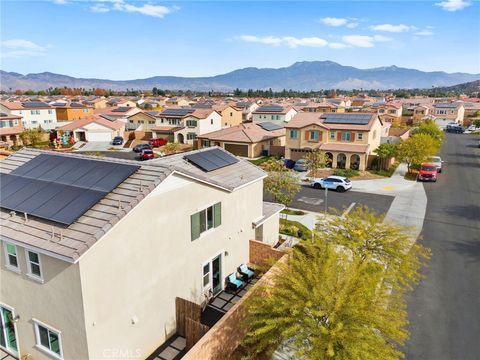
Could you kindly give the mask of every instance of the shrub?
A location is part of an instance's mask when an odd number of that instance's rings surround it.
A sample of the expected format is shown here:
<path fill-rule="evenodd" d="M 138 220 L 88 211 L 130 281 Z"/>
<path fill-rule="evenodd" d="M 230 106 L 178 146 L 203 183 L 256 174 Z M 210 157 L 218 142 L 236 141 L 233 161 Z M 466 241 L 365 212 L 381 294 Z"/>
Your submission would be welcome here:
<path fill-rule="evenodd" d="M 349 178 L 354 177 L 359 175 L 359 173 L 357 170 L 347 169 L 337 169 L 334 171 L 334 175 L 339 176 L 345 177 Z"/>

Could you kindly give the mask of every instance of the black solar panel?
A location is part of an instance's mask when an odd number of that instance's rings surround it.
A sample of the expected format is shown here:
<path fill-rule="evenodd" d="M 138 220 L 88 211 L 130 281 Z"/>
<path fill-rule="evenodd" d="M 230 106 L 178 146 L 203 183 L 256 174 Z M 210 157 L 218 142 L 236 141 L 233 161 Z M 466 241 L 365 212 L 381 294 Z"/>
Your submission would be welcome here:
<path fill-rule="evenodd" d="M 127 112 L 132 108 L 130 107 L 118 107 L 114 109 L 113 108 L 112 112 L 116 112 L 123 113 Z"/>
<path fill-rule="evenodd" d="M 184 108 L 180 109 L 167 109 L 162 112 L 159 116 L 179 116 L 181 117 L 191 113 L 194 112 L 195 109 L 189 108 Z"/>
<path fill-rule="evenodd" d="M 43 102 L 39 101 L 31 101 L 29 102 L 25 102 L 21 104 L 26 108 L 32 108 L 49 107 L 51 106 Z"/>
<path fill-rule="evenodd" d="M 84 108 L 85 106 L 85 105 L 78 103 L 72 103 L 69 105 L 73 108 Z"/>
<path fill-rule="evenodd" d="M 271 122 L 262 122 L 256 124 L 264 129 L 264 130 L 271 131 L 282 129 L 282 126 L 275 124 Z"/>
<path fill-rule="evenodd" d="M 324 120 L 323 122 L 327 124 L 345 124 L 364 125 L 368 124 L 373 114 L 368 114 L 364 113 L 360 114 L 340 113 L 326 113 L 321 116 Z"/>
<path fill-rule="evenodd" d="M 238 162 L 239 160 L 231 155 L 219 149 L 211 149 L 206 151 L 198 152 L 193 154 L 187 155 L 184 158 L 190 162 L 203 170 L 207 172 L 219 169 L 224 167 Z"/>
<path fill-rule="evenodd" d="M 8 174 L 0 174 L 0 202 L 2 208 L 23 212 L 49 220 L 68 225 L 72 223 L 133 173 L 138 170 L 139 166 L 114 163 L 90 159 L 68 157 L 56 155 L 41 154 Z"/>
<path fill-rule="evenodd" d="M 255 112 L 281 112 L 283 111 L 283 107 L 278 105 L 266 105 L 268 106 L 263 106 L 257 109 Z"/>

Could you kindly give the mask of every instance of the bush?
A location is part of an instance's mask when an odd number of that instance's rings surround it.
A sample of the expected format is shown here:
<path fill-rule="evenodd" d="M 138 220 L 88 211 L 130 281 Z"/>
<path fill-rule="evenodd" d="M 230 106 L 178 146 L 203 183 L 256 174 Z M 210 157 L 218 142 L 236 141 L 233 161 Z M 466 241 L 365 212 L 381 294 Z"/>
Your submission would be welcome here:
<path fill-rule="evenodd" d="M 308 240 L 312 238 L 312 234 L 311 230 L 299 222 L 290 220 L 280 219 L 280 231 L 278 231 L 282 234 L 291 236 L 298 237 L 298 231 L 301 230 L 302 234 L 301 239 L 304 240 Z"/>
<path fill-rule="evenodd" d="M 339 176 L 345 177 L 349 178 L 354 177 L 359 175 L 359 173 L 357 170 L 347 169 L 337 169 L 334 171 L 334 175 Z"/>
<path fill-rule="evenodd" d="M 289 215 L 305 215 L 305 212 L 300 210 L 293 210 L 289 209 L 285 209 L 281 211 L 281 213 Z"/>

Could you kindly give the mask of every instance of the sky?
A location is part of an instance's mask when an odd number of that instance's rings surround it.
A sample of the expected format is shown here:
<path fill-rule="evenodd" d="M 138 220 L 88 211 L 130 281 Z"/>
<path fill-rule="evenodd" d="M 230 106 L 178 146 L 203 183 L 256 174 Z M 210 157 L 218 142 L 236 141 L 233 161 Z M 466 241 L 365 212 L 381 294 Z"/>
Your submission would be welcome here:
<path fill-rule="evenodd" d="M 35 1 L 11 0 L 0 0 L 0 69 L 24 74 L 48 71 L 78 77 L 124 80 L 163 75 L 182 76 L 211 76 L 246 67 L 274 68 L 285 67 L 299 61 L 328 60 L 360 68 L 369 68 L 393 65 L 427 71 L 438 71 L 480 73 L 480 2 L 476 0 L 356 1 L 183 1 L 169 2 L 129 0 L 78 1 L 68 0 Z"/>

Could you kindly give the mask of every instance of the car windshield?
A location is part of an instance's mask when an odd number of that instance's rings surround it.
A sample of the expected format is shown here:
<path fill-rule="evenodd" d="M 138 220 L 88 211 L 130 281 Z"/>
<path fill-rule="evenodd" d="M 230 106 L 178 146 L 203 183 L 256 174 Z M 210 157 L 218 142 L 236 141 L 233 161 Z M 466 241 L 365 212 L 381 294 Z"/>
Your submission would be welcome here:
<path fill-rule="evenodd" d="M 436 169 L 436 167 L 434 166 L 423 166 L 422 165 L 421 170 L 426 171 L 435 171 Z"/>
<path fill-rule="evenodd" d="M 344 181 L 346 182 L 344 183 L 350 183 L 351 182 L 350 179 L 346 178 Z"/>
<path fill-rule="evenodd" d="M 430 157 L 430 161 L 435 162 L 439 162 L 441 161 L 440 158 L 441 157 Z"/>

